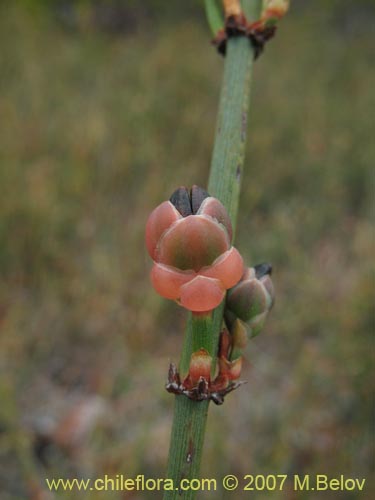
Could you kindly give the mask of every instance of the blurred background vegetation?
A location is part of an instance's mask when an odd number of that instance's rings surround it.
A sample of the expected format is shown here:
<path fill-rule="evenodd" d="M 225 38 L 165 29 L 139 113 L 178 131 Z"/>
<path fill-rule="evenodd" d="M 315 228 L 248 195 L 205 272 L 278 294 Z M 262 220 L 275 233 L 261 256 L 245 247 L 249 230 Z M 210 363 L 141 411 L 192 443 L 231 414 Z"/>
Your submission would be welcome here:
<path fill-rule="evenodd" d="M 109 475 L 164 477 L 174 399 L 163 389 L 169 360 L 178 360 L 185 321 L 185 311 L 155 295 L 147 277 L 151 263 L 144 250 L 143 233 L 147 214 L 179 185 L 207 184 L 223 61 L 209 44 L 210 35 L 200 1 L 2 1 L 0 7 L 0 433 L 0 488 L 2 500 L 54 498 L 103 498 L 103 492 L 43 494 L 44 477 L 99 477 Z M 374 281 L 373 185 L 375 84 L 374 51 L 375 2 L 371 0 L 298 0 L 255 67 L 247 155 L 236 244 L 251 265 L 265 260 L 273 262 L 277 301 L 264 333 L 250 344 L 243 376 L 249 383 L 228 397 L 224 407 L 211 407 L 201 476 L 219 478 L 226 474 L 324 474 L 368 478 L 364 493 L 309 493 L 294 497 L 291 491 L 257 494 L 255 498 L 374 498 L 370 482 L 373 471 L 373 383 Z M 107 499 L 154 499 L 158 494 L 106 492 Z M 218 492 L 200 498 L 247 498 L 246 494 Z"/>

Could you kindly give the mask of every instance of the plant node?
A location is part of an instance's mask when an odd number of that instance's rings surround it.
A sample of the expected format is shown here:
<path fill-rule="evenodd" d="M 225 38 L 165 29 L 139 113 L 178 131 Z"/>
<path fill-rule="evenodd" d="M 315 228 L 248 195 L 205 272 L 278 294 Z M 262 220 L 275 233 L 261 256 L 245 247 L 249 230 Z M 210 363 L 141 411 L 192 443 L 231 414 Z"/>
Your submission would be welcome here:
<path fill-rule="evenodd" d="M 181 380 L 176 365 L 171 362 L 168 373 L 168 381 L 165 387 L 167 391 L 176 395 L 182 395 L 188 397 L 188 398 L 197 402 L 210 400 L 219 405 L 223 404 L 225 396 L 247 382 L 245 381 L 230 382 L 225 388 L 217 388 L 204 377 L 200 377 L 195 387 L 187 388 Z"/>
<path fill-rule="evenodd" d="M 259 22 L 253 23 L 249 23 L 243 14 L 236 16 L 231 16 L 226 19 L 224 28 L 220 30 L 212 41 L 213 45 L 216 46 L 219 53 L 225 56 L 227 43 L 228 39 L 240 36 L 244 36 L 248 38 L 254 49 L 254 58 L 257 59 L 263 51 L 265 44 L 276 34 L 276 25 L 268 25 Z"/>
<path fill-rule="evenodd" d="M 249 23 L 240 8 L 239 2 L 224 2 L 225 12 L 226 12 L 225 25 L 223 29 L 219 30 L 212 42 L 217 48 L 218 52 L 225 56 L 226 48 L 228 39 L 233 37 L 244 36 L 248 38 L 254 49 L 254 58 L 257 59 L 264 49 L 265 44 L 275 35 L 277 27 L 277 23 L 285 14 L 289 7 L 289 0 L 264 0 L 263 10 L 259 19 L 255 22 Z"/>

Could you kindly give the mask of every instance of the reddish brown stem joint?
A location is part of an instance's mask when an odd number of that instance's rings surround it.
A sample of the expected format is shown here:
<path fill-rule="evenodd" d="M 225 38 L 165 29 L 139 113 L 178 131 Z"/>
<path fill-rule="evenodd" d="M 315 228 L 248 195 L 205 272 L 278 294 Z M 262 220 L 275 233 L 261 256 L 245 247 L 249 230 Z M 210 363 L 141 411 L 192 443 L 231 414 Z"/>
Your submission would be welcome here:
<path fill-rule="evenodd" d="M 241 36 L 248 38 L 254 49 L 254 58 L 257 59 L 263 51 L 265 44 L 276 34 L 276 26 L 263 26 L 263 24 L 258 22 L 253 23 L 249 23 L 243 13 L 239 15 L 228 16 L 225 22 L 225 27 L 218 32 L 212 43 L 216 46 L 219 53 L 225 56 L 227 43 L 228 39 L 231 38 Z"/>
<path fill-rule="evenodd" d="M 219 388 L 215 381 L 211 383 L 204 377 L 200 377 L 198 382 L 194 387 L 189 387 L 183 382 L 182 382 L 176 366 L 171 362 L 168 373 L 168 381 L 165 387 L 167 391 L 176 395 L 183 395 L 197 402 L 210 400 L 219 405 L 223 404 L 225 396 L 246 382 L 247 381 L 241 381 L 231 382 L 224 388 Z"/>

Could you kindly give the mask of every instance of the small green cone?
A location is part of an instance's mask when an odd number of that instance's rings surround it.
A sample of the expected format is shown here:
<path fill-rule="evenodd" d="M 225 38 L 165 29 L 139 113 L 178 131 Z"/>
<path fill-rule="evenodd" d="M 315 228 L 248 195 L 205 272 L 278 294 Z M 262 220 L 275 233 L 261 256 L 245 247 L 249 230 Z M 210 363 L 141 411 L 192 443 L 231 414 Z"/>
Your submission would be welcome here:
<path fill-rule="evenodd" d="M 259 334 L 263 328 L 268 314 L 274 303 L 274 287 L 270 276 L 271 266 L 267 264 L 262 264 L 252 268 L 246 269 L 239 283 L 229 290 L 227 294 L 224 315 L 227 326 L 233 337 L 233 345 L 239 349 L 243 349 L 245 344 L 244 340 L 245 334 L 249 340 Z"/>

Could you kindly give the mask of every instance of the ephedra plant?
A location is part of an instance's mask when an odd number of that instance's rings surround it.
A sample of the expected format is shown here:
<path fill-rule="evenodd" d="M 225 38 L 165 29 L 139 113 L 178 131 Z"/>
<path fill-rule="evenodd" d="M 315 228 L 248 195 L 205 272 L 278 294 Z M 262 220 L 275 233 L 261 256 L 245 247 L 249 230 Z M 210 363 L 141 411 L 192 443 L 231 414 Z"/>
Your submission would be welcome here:
<path fill-rule="evenodd" d="M 249 340 L 261 331 L 274 299 L 270 265 L 265 263 L 249 267 L 233 244 L 243 170 L 251 78 L 254 62 L 262 53 L 265 43 L 275 34 L 277 23 L 288 9 L 287 0 L 265 0 L 262 5 L 256 0 L 224 0 L 221 7 L 216 0 L 205 0 L 208 21 L 215 37 L 213 43 L 224 58 L 224 69 L 215 138 L 207 190 L 197 186 L 190 188 L 180 187 L 151 213 L 146 226 L 146 246 L 154 263 L 151 273 L 151 280 L 155 289 L 161 296 L 175 301 L 189 311 L 182 351 L 178 368 L 173 364 L 169 367 L 167 390 L 175 396 L 175 409 L 166 477 L 172 480 L 174 487 L 164 493 L 164 499 L 194 499 L 196 492 L 179 488 L 182 479 L 189 480 L 200 477 L 200 465 L 209 403 L 222 404 L 227 394 L 239 387 L 243 352 Z"/>

